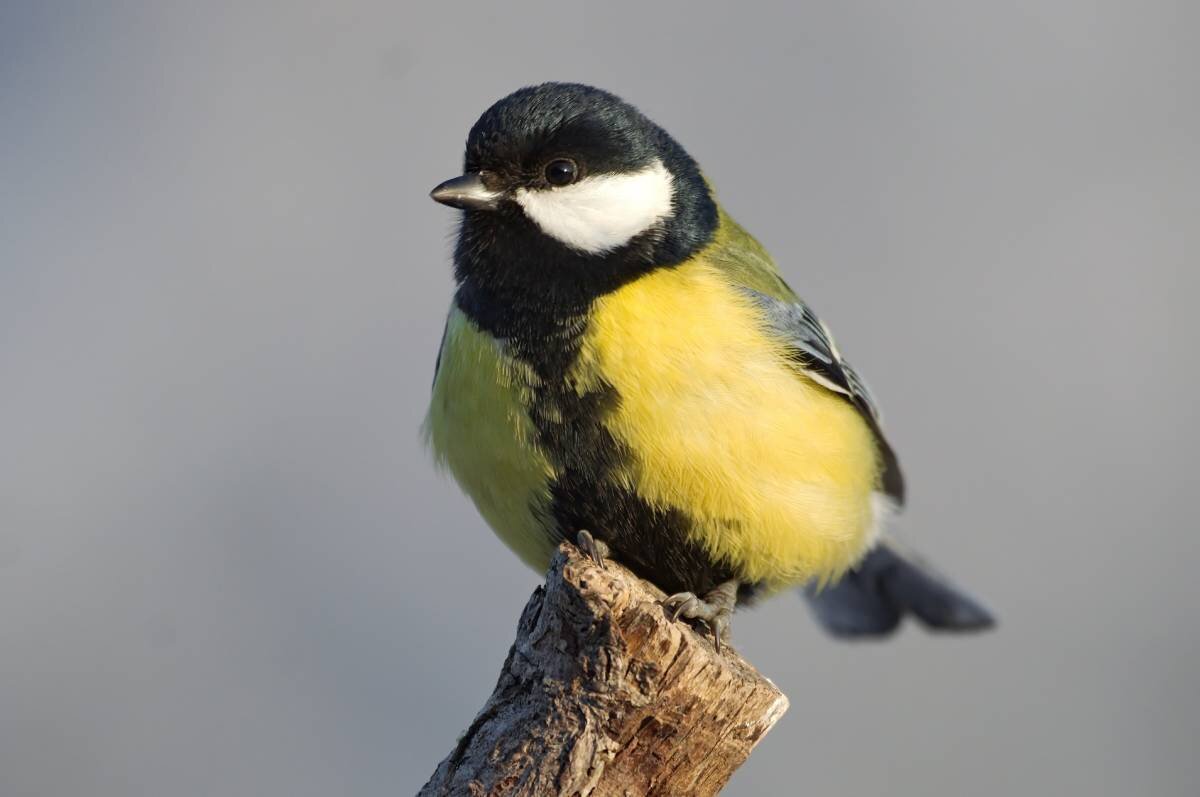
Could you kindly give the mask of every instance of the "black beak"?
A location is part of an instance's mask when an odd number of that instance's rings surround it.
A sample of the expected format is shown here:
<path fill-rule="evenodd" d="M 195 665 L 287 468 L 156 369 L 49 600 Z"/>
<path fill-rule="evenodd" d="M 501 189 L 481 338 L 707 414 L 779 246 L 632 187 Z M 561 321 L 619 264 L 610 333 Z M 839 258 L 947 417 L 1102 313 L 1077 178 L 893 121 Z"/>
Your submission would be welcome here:
<path fill-rule="evenodd" d="M 431 191 L 430 196 L 435 201 L 456 208 L 466 210 L 493 210 L 497 207 L 502 194 L 489 190 L 483 183 L 478 173 L 468 173 L 441 183 Z"/>

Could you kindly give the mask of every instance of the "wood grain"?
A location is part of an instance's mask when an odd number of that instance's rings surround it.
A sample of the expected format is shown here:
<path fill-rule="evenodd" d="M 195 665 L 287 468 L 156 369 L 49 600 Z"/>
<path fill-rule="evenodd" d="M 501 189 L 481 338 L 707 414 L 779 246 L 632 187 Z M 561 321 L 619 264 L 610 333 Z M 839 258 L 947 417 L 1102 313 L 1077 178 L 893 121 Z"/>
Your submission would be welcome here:
<path fill-rule="evenodd" d="M 538 795 L 587 796 L 684 795 L 699 797 L 716 794 L 788 707 L 787 697 L 728 646 L 718 654 L 710 640 L 681 622 L 672 622 L 658 603 L 663 594 L 613 561 L 601 568 L 568 544 L 561 545 L 552 563 L 545 584 L 533 593 L 521 616 L 516 637 L 491 697 L 420 792 L 421 797 L 437 795 Z"/>

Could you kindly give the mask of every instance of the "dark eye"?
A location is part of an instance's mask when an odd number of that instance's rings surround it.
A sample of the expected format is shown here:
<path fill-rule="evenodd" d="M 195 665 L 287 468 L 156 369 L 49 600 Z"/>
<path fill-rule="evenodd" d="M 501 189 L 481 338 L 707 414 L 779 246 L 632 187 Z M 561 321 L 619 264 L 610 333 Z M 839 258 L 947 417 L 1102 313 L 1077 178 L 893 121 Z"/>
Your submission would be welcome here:
<path fill-rule="evenodd" d="M 567 159 L 557 159 L 548 163 L 545 169 L 545 177 L 548 183 L 554 186 L 564 186 L 573 183 L 578 177 L 578 167 L 574 161 Z"/>

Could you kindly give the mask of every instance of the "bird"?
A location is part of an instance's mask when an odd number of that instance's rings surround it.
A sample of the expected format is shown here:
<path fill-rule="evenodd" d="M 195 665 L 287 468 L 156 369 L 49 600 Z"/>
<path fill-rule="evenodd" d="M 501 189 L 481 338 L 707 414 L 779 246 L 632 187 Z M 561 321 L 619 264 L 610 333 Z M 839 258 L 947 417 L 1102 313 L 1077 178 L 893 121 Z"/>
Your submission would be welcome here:
<path fill-rule="evenodd" d="M 714 187 L 681 143 L 632 105 L 607 91 L 577 83 L 550 82 L 518 89 L 484 111 L 467 134 L 462 174 L 437 185 L 430 198 L 460 211 L 453 253 L 455 288 L 436 361 L 431 400 L 422 431 L 439 467 L 449 471 L 499 538 L 530 566 L 543 571 L 560 542 L 572 541 L 600 564 L 615 559 L 664 592 L 663 606 L 674 621 L 690 621 L 707 630 L 718 648 L 729 641 L 733 611 L 792 587 L 802 590 L 818 623 L 837 638 L 887 637 L 908 615 L 936 631 L 976 631 L 994 625 L 988 609 L 886 533 L 886 525 L 905 502 L 905 482 L 874 397 L 835 343 L 829 328 L 789 286 L 772 257 L 717 201 Z"/>

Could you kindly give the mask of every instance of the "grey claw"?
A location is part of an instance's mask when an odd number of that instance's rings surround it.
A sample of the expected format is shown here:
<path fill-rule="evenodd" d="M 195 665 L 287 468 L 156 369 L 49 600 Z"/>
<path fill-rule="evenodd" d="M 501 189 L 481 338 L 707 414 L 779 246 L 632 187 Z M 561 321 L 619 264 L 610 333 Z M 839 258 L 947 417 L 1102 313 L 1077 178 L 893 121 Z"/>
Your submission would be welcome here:
<path fill-rule="evenodd" d="M 731 626 L 728 614 L 724 612 L 720 612 L 710 620 L 707 623 L 713 636 L 713 642 L 717 653 L 721 653 L 723 644 L 728 642 Z"/>
<path fill-rule="evenodd" d="M 670 613 L 673 622 L 677 621 L 686 611 L 690 619 L 700 611 L 701 603 L 695 594 L 690 592 L 675 593 L 661 601 L 661 605 Z"/>
<path fill-rule="evenodd" d="M 680 604 L 675 610 L 672 615 L 672 621 L 674 622 L 678 621 L 680 617 L 686 609 L 691 609 L 691 602 L 695 600 L 694 598 L 689 598 L 688 600 Z"/>
<path fill-rule="evenodd" d="M 702 621 L 712 636 L 714 646 L 718 654 L 729 643 L 732 611 L 736 600 L 736 582 L 730 581 L 713 590 L 703 599 L 690 592 L 675 593 L 659 602 L 671 616 L 672 621 L 678 621 L 681 617 L 688 620 Z"/>
<path fill-rule="evenodd" d="M 607 569 L 605 559 L 610 553 L 608 546 L 603 542 L 596 539 L 589 531 L 582 529 L 577 532 L 576 545 L 583 554 L 588 557 L 601 569 Z"/>

